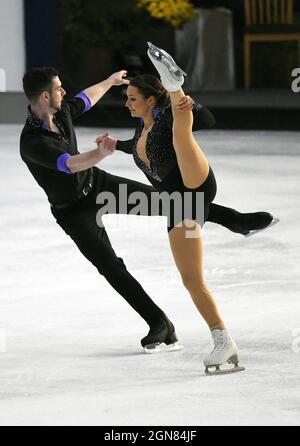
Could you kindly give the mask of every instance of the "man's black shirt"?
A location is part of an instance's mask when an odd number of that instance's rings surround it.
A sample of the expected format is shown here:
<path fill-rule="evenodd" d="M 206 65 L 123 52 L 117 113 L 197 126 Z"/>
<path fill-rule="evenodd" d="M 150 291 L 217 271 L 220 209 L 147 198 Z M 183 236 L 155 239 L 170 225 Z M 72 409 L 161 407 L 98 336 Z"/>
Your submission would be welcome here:
<path fill-rule="evenodd" d="M 96 167 L 74 174 L 68 174 L 59 170 L 57 164 L 59 158 L 64 154 L 68 154 L 72 156 L 79 154 L 77 144 L 73 121 L 86 111 L 86 103 L 80 98 L 75 98 L 64 102 L 60 111 L 55 114 L 55 120 L 62 133 L 60 134 L 49 131 L 43 122 L 33 115 L 30 111 L 20 139 L 20 152 L 23 160 L 38 183 L 44 190 L 51 205 L 58 209 L 73 205 L 85 196 L 86 192 L 93 188 L 96 178 L 100 171 Z"/>

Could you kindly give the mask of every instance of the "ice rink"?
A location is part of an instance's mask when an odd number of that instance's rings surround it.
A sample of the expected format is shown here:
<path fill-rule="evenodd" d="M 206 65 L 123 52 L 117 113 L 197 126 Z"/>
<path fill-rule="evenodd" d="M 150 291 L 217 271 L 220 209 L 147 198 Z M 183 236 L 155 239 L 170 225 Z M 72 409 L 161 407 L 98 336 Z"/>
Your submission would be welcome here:
<path fill-rule="evenodd" d="M 214 131 L 198 133 L 197 137 L 215 172 L 219 187 L 216 203 L 231 206 L 243 212 L 266 210 L 281 218 L 280 225 L 249 239 L 234 234 L 219 226 L 207 224 L 204 232 L 205 248 L 205 266 L 207 281 L 217 299 L 226 322 L 239 346 L 242 365 L 246 367 L 246 372 L 228 376 L 208 377 L 204 374 L 203 357 L 212 347 L 209 331 L 198 314 L 181 282 L 169 248 L 165 219 L 127 216 L 105 216 L 106 227 L 117 254 L 123 258 L 129 270 L 175 323 L 180 340 L 185 346 L 184 351 L 147 356 L 140 349 L 140 339 L 148 332 L 148 327 L 83 257 L 54 221 L 43 192 L 37 186 L 19 155 L 18 143 L 21 126 L 0 126 L 0 163 L 2 170 L 0 181 L 0 305 L 0 425 L 57 425 L 146 426 L 259 425 L 300 425 L 300 228 L 300 133 Z M 117 153 L 102 163 L 101 168 L 118 175 L 148 182 L 127 154 Z M 104 130 L 80 128 L 78 132 L 79 146 L 82 151 L 94 148 L 93 140 Z M 111 130 L 111 134 L 128 140 L 133 130 Z"/>

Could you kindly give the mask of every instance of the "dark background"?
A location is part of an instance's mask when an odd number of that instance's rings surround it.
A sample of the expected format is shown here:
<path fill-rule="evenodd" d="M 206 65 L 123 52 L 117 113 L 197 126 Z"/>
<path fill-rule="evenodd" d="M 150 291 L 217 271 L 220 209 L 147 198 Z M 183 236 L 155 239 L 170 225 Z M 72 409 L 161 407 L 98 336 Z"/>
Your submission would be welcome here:
<path fill-rule="evenodd" d="M 129 77 L 143 72 L 156 73 L 146 54 L 146 42 L 150 40 L 174 54 L 175 48 L 175 29 L 162 21 L 151 18 L 148 13 L 134 10 L 134 0 L 28 0 L 24 0 L 26 24 L 27 69 L 42 66 L 54 66 L 59 69 L 64 86 L 70 95 L 104 79 L 113 72 L 125 68 L 129 71 Z M 236 91 L 222 96 L 217 93 L 207 96 L 201 92 L 195 97 L 210 107 L 216 116 L 218 128 L 261 129 L 274 129 L 299 130 L 300 105 L 299 96 L 291 93 L 291 71 L 299 65 L 296 43 L 261 43 L 253 45 L 253 88 L 247 93 L 244 88 L 243 34 L 244 30 L 244 0 L 193 0 L 195 6 L 203 8 L 225 7 L 233 11 L 236 84 Z M 115 127 L 135 125 L 124 109 L 122 95 L 119 88 L 111 90 L 97 106 L 78 123 L 82 125 L 99 125 Z M 300 0 L 295 0 L 295 23 L 300 24 Z"/>
<path fill-rule="evenodd" d="M 52 0 L 24 0 L 26 17 L 27 68 L 49 65 L 54 65 L 60 69 L 69 89 L 75 90 L 96 81 L 125 66 L 135 74 L 142 71 L 151 71 L 152 67 L 145 56 L 145 42 L 149 39 L 171 51 L 174 46 L 174 29 L 161 21 L 150 19 L 146 13 L 132 14 L 134 0 L 128 0 Z M 290 72 L 297 64 L 297 45 L 293 43 L 257 44 L 253 53 L 253 86 L 260 88 L 284 88 L 290 85 Z M 203 8 L 225 7 L 232 10 L 234 19 L 235 53 L 237 88 L 243 88 L 243 45 L 244 13 L 242 0 L 192 0 L 195 6 Z M 295 21 L 300 24 L 300 0 L 295 0 Z"/>

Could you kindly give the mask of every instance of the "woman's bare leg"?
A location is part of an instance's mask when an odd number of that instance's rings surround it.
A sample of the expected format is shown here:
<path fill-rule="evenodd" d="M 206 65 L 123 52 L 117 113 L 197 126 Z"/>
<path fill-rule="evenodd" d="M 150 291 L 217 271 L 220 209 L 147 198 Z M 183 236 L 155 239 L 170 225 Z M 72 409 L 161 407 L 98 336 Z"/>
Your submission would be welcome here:
<path fill-rule="evenodd" d="M 181 99 L 185 96 L 184 92 L 181 88 L 179 91 L 170 93 L 171 102 L 174 121 L 173 126 L 173 144 L 176 152 L 178 163 L 185 186 L 191 189 L 197 188 L 203 184 L 207 178 L 209 173 L 209 163 L 194 137 L 192 132 L 193 122 L 193 115 L 192 111 L 186 112 L 177 112 L 177 106 Z"/>
<path fill-rule="evenodd" d="M 224 323 L 219 313 L 215 300 L 207 286 L 204 279 L 203 268 L 203 250 L 201 234 L 201 228 L 197 223 L 197 230 L 199 233 L 197 238 L 186 238 L 187 227 L 183 224 L 182 227 L 176 227 L 172 229 L 169 234 L 170 243 L 174 259 L 181 276 L 184 285 L 189 292 L 195 305 L 211 330 L 217 329 L 221 330 L 225 329 Z"/>

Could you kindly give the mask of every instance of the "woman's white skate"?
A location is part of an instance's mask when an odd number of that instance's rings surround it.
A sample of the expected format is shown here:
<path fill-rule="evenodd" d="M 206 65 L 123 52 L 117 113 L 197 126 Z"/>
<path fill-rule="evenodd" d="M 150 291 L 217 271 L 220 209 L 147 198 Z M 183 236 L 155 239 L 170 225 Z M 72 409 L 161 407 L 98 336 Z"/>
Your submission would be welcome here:
<path fill-rule="evenodd" d="M 231 374 L 236 372 L 245 371 L 245 368 L 239 366 L 238 352 L 237 347 L 235 343 L 227 331 L 228 330 L 214 330 L 212 333 L 214 344 L 214 349 L 211 354 L 206 357 L 204 361 L 205 368 L 205 373 L 210 376 L 217 375 Z M 227 364 L 233 364 L 235 367 L 227 368 L 220 368 Z"/>
<path fill-rule="evenodd" d="M 171 92 L 175 92 L 179 90 L 184 83 L 184 76 L 188 75 L 179 67 L 171 56 L 165 51 L 157 47 L 150 42 L 148 42 L 148 55 L 150 59 L 160 75 L 162 84 L 167 91 Z"/>

